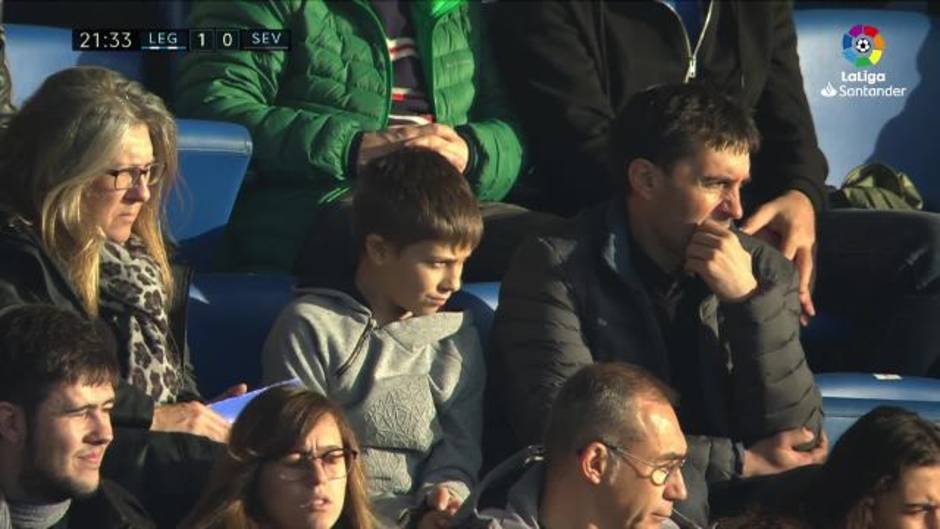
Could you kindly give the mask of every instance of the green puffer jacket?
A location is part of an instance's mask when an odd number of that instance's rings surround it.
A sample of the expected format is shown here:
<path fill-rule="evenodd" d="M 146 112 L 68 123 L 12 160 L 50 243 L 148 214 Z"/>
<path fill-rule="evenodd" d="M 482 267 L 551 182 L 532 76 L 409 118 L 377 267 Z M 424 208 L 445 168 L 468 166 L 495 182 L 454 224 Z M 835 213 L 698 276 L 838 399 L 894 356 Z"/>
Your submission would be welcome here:
<path fill-rule="evenodd" d="M 288 52 L 217 52 L 187 54 L 178 73 L 177 104 L 181 116 L 232 121 L 247 126 L 254 141 L 253 165 L 258 178 L 243 185 L 230 222 L 221 267 L 234 270 L 290 270 L 311 227 L 316 207 L 335 200 L 350 188 L 350 147 L 358 132 L 386 129 L 391 105 L 392 69 L 381 22 L 367 1 L 280 0 L 276 1 L 195 2 L 192 8 L 190 27 L 291 29 L 292 49 Z M 522 147 L 516 125 L 508 120 L 498 82 L 494 76 L 478 2 L 452 0 L 414 1 L 412 15 L 416 42 L 437 122 L 453 126 L 466 125 L 464 132 L 476 139 L 474 170 L 467 176 L 480 200 L 500 200 L 511 190 L 522 163 Z"/>

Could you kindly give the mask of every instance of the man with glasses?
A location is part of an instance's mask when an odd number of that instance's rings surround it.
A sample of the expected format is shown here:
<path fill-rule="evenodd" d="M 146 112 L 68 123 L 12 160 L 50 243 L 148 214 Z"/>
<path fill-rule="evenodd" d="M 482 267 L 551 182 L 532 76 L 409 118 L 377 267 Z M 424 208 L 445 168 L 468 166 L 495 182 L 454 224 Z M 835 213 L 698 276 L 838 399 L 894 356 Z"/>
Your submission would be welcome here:
<path fill-rule="evenodd" d="M 562 388 L 553 407 L 544 438 L 544 447 L 531 447 L 495 469 L 483 482 L 464 510 L 458 514 L 457 528 L 487 527 L 493 529 L 609 529 L 674 528 L 676 519 L 687 525 L 685 516 L 674 508 L 675 503 L 686 498 L 687 492 L 683 471 L 696 472 L 696 468 L 684 467 L 688 446 L 673 408 L 676 398 L 675 392 L 644 370 L 628 364 L 610 363 L 587 366 L 569 379 Z M 528 459 L 529 467 L 509 490 L 505 505 L 497 509 L 484 509 L 478 499 L 522 465 Z"/>
<path fill-rule="evenodd" d="M 494 355 L 489 378 L 507 407 L 518 442 L 523 445 L 537 439 L 547 420 L 549 408 L 563 381 L 580 367 L 597 361 L 625 361 L 644 367 L 676 387 L 684 399 L 678 413 L 684 432 L 719 438 L 727 453 L 711 460 L 719 466 L 708 474 L 714 479 L 772 473 L 817 461 L 825 455 L 825 443 L 821 436 L 821 400 L 799 342 L 798 277 L 791 263 L 772 247 L 733 228 L 732 221 L 741 217 L 740 191 L 750 178 L 750 153 L 758 147 L 758 135 L 751 117 L 737 104 L 711 89 L 693 85 L 662 85 L 636 94 L 615 122 L 611 136 L 611 157 L 622 188 L 607 202 L 586 212 L 551 236 L 533 238 L 521 246 L 504 278 L 493 330 Z M 705 490 L 689 490 L 701 519 L 704 515 Z M 729 440 L 741 442 L 732 452 Z"/>

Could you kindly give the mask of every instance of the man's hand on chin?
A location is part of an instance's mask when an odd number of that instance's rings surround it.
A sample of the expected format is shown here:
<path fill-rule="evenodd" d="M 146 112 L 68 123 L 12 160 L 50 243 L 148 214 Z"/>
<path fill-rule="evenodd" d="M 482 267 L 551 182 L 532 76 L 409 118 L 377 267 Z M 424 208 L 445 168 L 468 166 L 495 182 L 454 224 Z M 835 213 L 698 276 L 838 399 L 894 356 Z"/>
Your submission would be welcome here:
<path fill-rule="evenodd" d="M 723 302 L 740 302 L 749 298 L 757 289 L 758 283 L 754 276 L 752 268 L 752 257 L 743 247 L 738 238 L 731 229 L 713 220 L 708 219 L 698 226 L 686 249 L 686 258 L 684 270 L 695 274 L 702 278 L 715 295 Z"/>

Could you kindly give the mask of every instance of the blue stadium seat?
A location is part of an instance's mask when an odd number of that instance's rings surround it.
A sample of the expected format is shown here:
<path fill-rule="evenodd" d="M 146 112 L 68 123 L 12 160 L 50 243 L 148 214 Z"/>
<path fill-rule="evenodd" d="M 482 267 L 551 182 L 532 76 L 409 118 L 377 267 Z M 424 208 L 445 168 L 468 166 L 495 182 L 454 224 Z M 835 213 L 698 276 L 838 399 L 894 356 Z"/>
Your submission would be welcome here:
<path fill-rule="evenodd" d="M 470 293 L 487 304 L 491 311 L 495 311 L 498 305 L 500 286 L 500 282 L 478 282 L 474 283 L 463 284 L 461 292 L 466 293 Z"/>
<path fill-rule="evenodd" d="M 928 14 L 909 11 L 842 9 L 810 9 L 796 11 L 795 20 L 805 88 L 815 123 L 820 145 L 830 164 L 828 184 L 839 186 L 850 169 L 867 161 L 885 162 L 909 174 L 924 196 L 926 210 L 940 211 L 940 181 L 935 174 L 940 164 L 940 149 L 936 148 L 932 127 L 940 118 L 940 107 L 934 100 L 940 89 L 940 22 Z M 846 59 L 843 52 L 843 38 L 852 28 L 860 24 L 874 27 L 884 40 L 883 53 L 876 65 L 857 67 Z M 844 97 L 842 89 L 883 88 L 890 86 L 904 90 L 904 97 Z M 850 76 L 885 77 L 871 84 L 850 81 Z"/>
<path fill-rule="evenodd" d="M 446 308 L 452 310 L 468 311 L 472 314 L 476 325 L 481 337 L 481 344 L 486 348 L 498 300 L 499 282 L 481 282 L 479 283 L 471 283 L 463 285 L 462 289 L 453 295 Z"/>
<path fill-rule="evenodd" d="M 901 376 L 888 374 L 854 373 L 826 373 L 815 375 L 816 382 L 823 396 L 827 398 L 856 399 L 871 399 L 891 401 L 912 401 L 935 402 L 940 403 L 940 380 L 930 378 Z"/>
<path fill-rule="evenodd" d="M 923 195 L 926 210 L 940 211 L 940 183 L 935 174 L 940 162 L 940 149 L 935 149 L 931 127 L 940 117 L 940 107 L 932 100 L 940 87 L 940 44 L 937 19 L 921 12 L 909 11 L 846 9 L 807 9 L 795 11 L 795 18 L 804 84 L 816 127 L 819 143 L 829 163 L 830 170 L 827 183 L 838 187 L 852 168 L 869 160 L 885 162 L 909 174 Z M 801 334 L 806 350 L 837 350 L 842 337 L 854 331 L 854 322 L 820 313 Z M 853 43 L 844 36 L 858 25 L 874 27 L 883 39 L 883 52 L 877 63 L 866 67 L 858 67 L 846 59 L 844 45 Z M 889 86 L 904 90 L 904 97 L 843 97 L 843 89 L 883 88 Z M 872 84 L 849 81 L 849 76 L 884 76 Z"/>
<path fill-rule="evenodd" d="M 233 384 L 244 382 L 254 389 L 261 381 L 261 350 L 270 328 L 283 307 L 293 298 L 294 277 L 285 275 L 195 273 L 190 289 L 187 328 L 191 355 L 200 388 L 205 396 L 214 397 Z"/>
<path fill-rule="evenodd" d="M 830 446 L 837 441 L 842 434 L 859 418 L 877 406 L 888 405 L 900 407 L 918 413 L 924 418 L 940 425 L 940 403 L 934 402 L 912 401 L 901 401 L 870 399 L 851 399 L 823 398 L 823 407 L 825 411 L 824 427 L 829 440 Z"/>
<path fill-rule="evenodd" d="M 825 413 L 824 426 L 831 443 L 835 442 L 854 421 L 875 407 L 882 405 L 892 405 L 915 411 L 930 420 L 940 423 L 940 380 L 927 378 L 861 373 L 829 373 L 816 375 L 816 382 L 823 396 L 823 406 Z"/>
<path fill-rule="evenodd" d="M 252 143 L 249 133 L 243 126 L 231 123 L 184 119 L 178 119 L 178 149 L 181 179 L 171 195 L 167 208 L 170 232 L 179 245 L 179 249 L 185 261 L 197 270 L 207 270 L 211 268 L 212 257 L 230 216 L 252 154 Z"/>

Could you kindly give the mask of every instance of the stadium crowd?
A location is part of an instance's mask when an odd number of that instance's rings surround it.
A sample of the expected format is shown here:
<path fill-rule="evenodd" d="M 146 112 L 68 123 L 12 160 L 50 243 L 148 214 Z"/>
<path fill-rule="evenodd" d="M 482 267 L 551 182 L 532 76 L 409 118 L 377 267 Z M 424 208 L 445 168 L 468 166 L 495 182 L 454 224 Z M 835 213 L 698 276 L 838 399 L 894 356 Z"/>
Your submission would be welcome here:
<path fill-rule="evenodd" d="M 130 528 L 237 529 L 540 529 L 705 528 L 924 529 L 940 527 L 940 427 L 911 411 L 881 405 L 859 419 L 830 447 L 814 369 L 940 376 L 940 218 L 935 213 L 828 208 L 825 156 L 819 148 L 802 80 L 790 3 L 706 1 L 482 3 L 460 0 L 252 1 L 192 2 L 188 26 L 290 29 L 290 50 L 189 53 L 179 61 L 172 102 L 117 72 L 97 66 L 72 67 L 51 75 L 18 109 L 11 104 L 9 71 L 0 79 L 0 393 L 0 529 Z M 191 270 L 176 258 L 164 205 L 180 179 L 176 116 L 229 121 L 249 129 L 254 155 L 214 265 L 219 271 L 291 273 L 304 279 L 257 353 L 266 387 L 256 396 L 237 378 L 221 396 L 202 395 L 185 333 Z M 868 325 L 855 357 L 815 357 L 801 345 L 800 331 L 819 312 L 844 314 Z M 468 311 L 447 310 L 465 277 L 500 282 L 499 304 L 489 333 Z M 231 424 L 212 404 L 241 396 L 248 402 Z"/>

